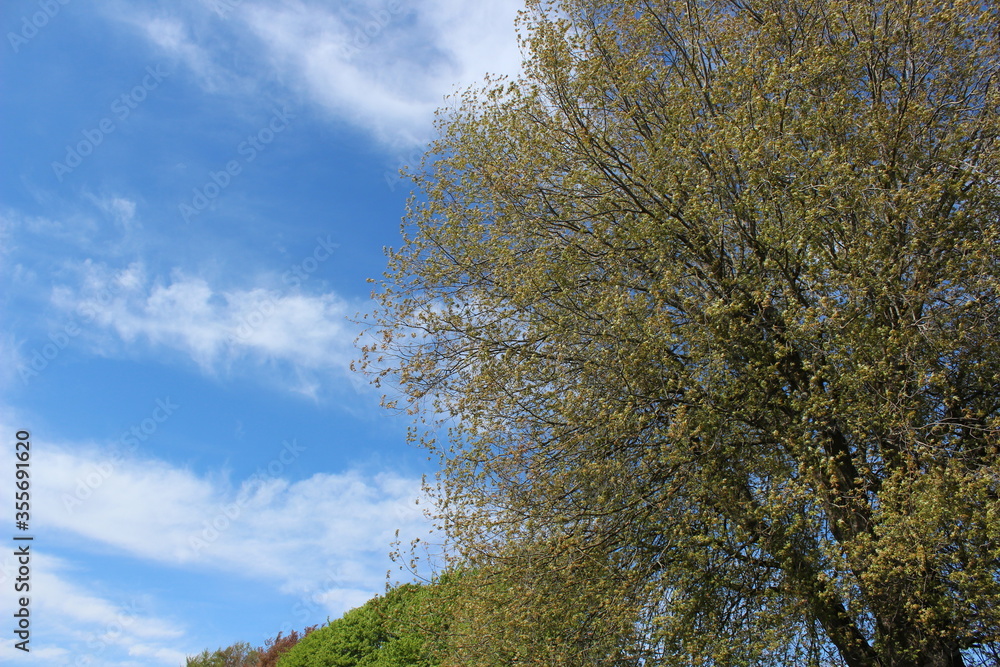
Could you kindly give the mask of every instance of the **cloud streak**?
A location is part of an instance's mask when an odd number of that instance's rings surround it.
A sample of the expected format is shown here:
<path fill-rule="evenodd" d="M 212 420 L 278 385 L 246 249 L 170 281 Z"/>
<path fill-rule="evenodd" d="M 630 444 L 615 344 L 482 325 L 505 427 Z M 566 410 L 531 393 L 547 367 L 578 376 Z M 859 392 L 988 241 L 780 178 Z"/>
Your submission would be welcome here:
<path fill-rule="evenodd" d="M 260 458 L 249 478 L 233 480 L 224 469 L 200 473 L 127 447 L 127 437 L 114 442 L 49 440 L 32 437 L 32 469 L 43 470 L 32 482 L 32 525 L 43 526 L 46 534 L 32 553 L 31 592 L 34 608 L 47 621 L 31 636 L 33 657 L 51 665 L 100 664 L 122 667 L 183 664 L 185 655 L 197 653 L 201 647 L 189 645 L 196 631 L 185 622 L 157 614 L 166 602 L 149 593 L 120 591 L 106 580 L 94 589 L 94 576 L 81 577 L 86 552 L 133 562 L 135 566 L 210 574 L 222 573 L 289 596 L 293 602 L 272 609 L 272 628 L 286 632 L 329 617 L 335 618 L 383 590 L 394 539 L 427 538 L 430 526 L 416 502 L 423 497 L 421 480 L 394 473 L 365 474 L 356 470 L 317 472 L 295 479 L 308 469 L 311 444 L 290 440 L 252 447 Z M 13 557 L 0 555 L 0 585 L 9 586 L 18 569 Z M 52 555 L 44 545 L 75 544 L 71 560 Z M 7 640 L 0 645 L 0 660 L 24 657 Z M 12 449 L 0 454 L 0 464 L 13 468 Z M 184 409 L 167 399 L 156 404 L 169 410 Z M 13 410 L 5 409 L 7 415 L 23 421 Z M 4 422 L 4 433 L 14 429 Z M 90 662 L 76 663 L 84 655 Z"/>
<path fill-rule="evenodd" d="M 333 371 L 346 375 L 355 352 L 353 344 L 358 329 L 347 319 L 358 310 L 333 292 L 313 296 L 292 290 L 288 292 L 265 288 L 217 289 L 204 279 L 175 270 L 169 281 L 150 280 L 139 262 L 117 271 L 106 265 L 87 260 L 76 267 L 77 285 L 62 285 L 52 291 L 53 306 L 72 317 L 79 318 L 84 335 L 105 355 L 114 356 L 124 347 L 134 348 L 142 344 L 185 353 L 206 372 L 220 372 L 242 362 L 286 364 L 296 372 Z M 284 278 L 290 286 L 302 281 L 300 275 L 289 272 Z M 320 247 L 308 258 L 329 256 L 330 251 Z M 305 270 L 296 265 L 300 273 L 317 263 L 313 258 Z"/>
<path fill-rule="evenodd" d="M 32 600 L 37 606 L 37 612 L 45 621 L 43 635 L 32 641 L 31 657 L 42 664 L 57 665 L 74 665 L 93 664 L 116 665 L 159 664 L 172 665 L 183 664 L 186 654 L 175 647 L 184 635 L 184 628 L 176 622 L 158 617 L 149 610 L 147 599 L 140 597 L 115 601 L 70 581 L 74 568 L 67 561 L 41 551 L 32 553 Z M 15 661 L 24 659 L 23 653 L 5 642 L 0 647 L 0 659 Z M 138 663 L 134 657 L 144 658 Z"/>
<path fill-rule="evenodd" d="M 301 442 L 274 443 L 272 459 L 261 462 L 253 476 L 235 484 L 223 473 L 201 475 L 154 458 L 134 456 L 79 443 L 39 446 L 33 463 L 47 472 L 34 483 L 38 524 L 83 538 L 87 544 L 141 560 L 181 568 L 230 572 L 268 583 L 284 593 L 317 596 L 326 600 L 324 612 L 336 616 L 380 591 L 389 565 L 388 553 L 397 530 L 404 536 L 425 536 L 429 526 L 415 502 L 422 496 L 421 482 L 392 473 L 365 475 L 357 471 L 321 472 L 293 482 L 288 477 L 308 448 Z M 94 618 L 108 617 L 107 609 L 98 609 Z M 73 606 L 80 611 L 92 608 L 93 604 Z M 44 595 L 53 601 L 64 596 Z"/>
<path fill-rule="evenodd" d="M 416 3 L 409 0 L 372 0 L 332 4 L 297 0 L 281 0 L 277 2 L 210 2 L 187 6 L 187 12 L 152 16 L 125 10 L 125 20 L 139 30 L 155 48 L 187 66 L 207 92 L 248 90 L 249 73 L 227 64 L 235 51 L 244 55 L 239 59 L 267 69 L 268 75 L 258 79 L 276 81 L 336 119 L 361 128 L 387 146 L 396 150 L 424 144 L 430 138 L 433 111 L 442 105 L 445 95 L 481 80 L 488 73 L 499 75 L 518 73 L 521 60 L 514 33 L 514 19 L 524 3 L 507 0 L 485 3 L 468 3 L 457 0 L 433 0 Z"/>

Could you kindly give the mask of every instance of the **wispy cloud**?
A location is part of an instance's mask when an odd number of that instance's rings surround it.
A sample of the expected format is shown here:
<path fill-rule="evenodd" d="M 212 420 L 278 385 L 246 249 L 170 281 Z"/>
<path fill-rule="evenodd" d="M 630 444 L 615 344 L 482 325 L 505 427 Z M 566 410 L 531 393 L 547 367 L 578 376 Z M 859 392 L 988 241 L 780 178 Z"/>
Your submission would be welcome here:
<path fill-rule="evenodd" d="M 175 350 L 188 356 L 206 372 L 222 372 L 239 363 L 284 363 L 297 374 L 329 370 L 347 374 L 350 362 L 356 353 L 353 342 L 358 332 L 347 318 L 359 310 L 334 293 L 314 295 L 265 288 L 223 289 L 213 287 L 207 280 L 176 271 L 168 281 L 148 279 L 141 264 L 134 263 L 120 270 L 88 260 L 77 266 L 78 283 L 55 288 L 51 299 L 57 308 L 84 321 L 83 334 L 100 353 L 110 356 L 145 345 Z M 286 276 L 294 283 L 295 275 Z"/>
<path fill-rule="evenodd" d="M 92 195 L 88 195 L 93 204 L 126 232 L 132 227 L 136 212 L 136 202 L 125 197 L 114 195 L 99 197 Z"/>
<path fill-rule="evenodd" d="M 139 29 L 157 49 L 190 68 L 206 91 L 258 90 L 256 83 L 275 81 L 334 117 L 364 129 L 386 145 L 397 149 L 425 143 L 430 135 L 433 111 L 442 105 L 445 95 L 482 79 L 487 74 L 513 74 L 519 70 L 520 56 L 515 39 L 514 20 L 523 3 L 510 0 L 474 4 L 457 0 L 367 0 L 333 4 L 299 0 L 282 0 L 275 2 L 223 2 L 222 12 L 218 1 L 175 7 L 170 16 L 141 14 L 129 9 L 119 16 Z M 233 63 L 243 63 L 245 67 L 264 67 L 266 72 L 250 72 Z"/>
<path fill-rule="evenodd" d="M 28 215 L 13 209 L 7 208 L 0 212 L 0 232 L 10 244 L 27 245 L 25 236 L 43 238 L 50 242 L 55 241 L 64 242 L 80 248 L 88 248 L 92 246 L 92 240 L 100 231 L 98 223 L 92 217 L 79 213 L 66 217 L 60 217 L 40 215 Z M 10 246 L 5 242 L 5 250 L 0 250 L 1 254 L 9 251 Z"/>
<path fill-rule="evenodd" d="M 132 5 L 120 4 L 114 10 L 108 9 L 108 14 L 134 27 L 160 52 L 172 60 L 186 66 L 198 83 L 206 92 L 228 94 L 253 93 L 256 88 L 253 78 L 226 66 L 224 57 L 211 38 L 206 39 L 210 24 L 206 23 L 204 13 L 185 11 L 184 3 L 180 3 L 155 13 L 151 13 Z"/>
<path fill-rule="evenodd" d="M 43 551 L 33 551 L 31 557 L 32 601 L 35 613 L 45 619 L 44 630 L 33 636 L 30 655 L 34 661 L 47 665 L 92 664 L 122 666 L 158 664 L 171 665 L 184 664 L 185 653 L 177 650 L 177 643 L 185 634 L 184 628 L 176 622 L 158 617 L 151 611 L 148 596 L 141 596 L 123 600 L 115 600 L 70 581 L 77 573 L 77 568 L 69 562 Z M 0 647 L 0 659 L 16 662 L 25 658 L 24 653 L 5 641 Z M 9 563 L 3 562 L 0 574 L 4 579 L 11 576 Z M 75 662 L 84 657 L 89 659 L 88 663 Z"/>
<path fill-rule="evenodd" d="M 181 567 L 240 572 L 246 577 L 268 582 L 285 593 L 322 597 L 328 614 L 337 615 L 377 593 L 383 585 L 391 543 L 398 529 L 404 537 L 425 535 L 428 526 L 415 502 L 421 495 L 421 481 L 387 473 L 368 476 L 354 471 L 315 474 L 294 482 L 287 475 L 310 450 L 306 443 L 287 441 L 274 444 L 271 459 L 261 461 L 256 472 L 246 480 L 232 482 L 222 472 L 203 476 L 154 458 L 126 455 L 113 448 L 102 450 L 80 443 L 41 446 L 35 462 L 47 473 L 36 482 L 37 522 L 81 536 L 90 544 L 101 545 L 140 559 Z"/>
<path fill-rule="evenodd" d="M 392 473 L 365 474 L 355 470 L 317 473 L 295 480 L 295 473 L 308 470 L 310 456 L 321 444 L 289 440 L 253 448 L 261 458 L 247 479 L 235 479 L 224 469 L 200 473 L 149 455 L 142 447 L 129 452 L 127 437 L 110 443 L 92 440 L 55 441 L 33 436 L 31 466 L 46 473 L 32 479 L 32 524 L 45 527 L 46 539 L 31 546 L 31 610 L 46 622 L 32 633 L 31 658 L 49 665 L 68 665 L 85 655 L 95 664 L 123 667 L 184 664 L 185 655 L 200 651 L 191 638 L 199 633 L 182 618 L 163 616 L 160 610 L 169 606 L 153 592 L 135 592 L 95 578 L 84 552 L 71 557 L 52 555 L 43 545 L 68 541 L 103 558 L 131 559 L 136 566 L 239 577 L 250 585 L 282 593 L 294 602 L 272 609 L 272 631 L 297 629 L 360 605 L 384 589 L 386 571 L 391 567 L 388 553 L 397 534 L 403 539 L 427 536 L 429 525 L 415 501 L 422 497 L 421 480 Z M 0 556 L 0 584 L 7 588 L 17 573 L 17 562 L 10 553 Z M 4 405 L 2 431 L 12 433 L 25 416 Z M 16 662 L 24 657 L 9 638 L 0 643 L 0 660 Z M 13 469 L 13 449 L 0 452 L 0 464 Z M 156 405 L 184 410 L 166 399 Z"/>
<path fill-rule="evenodd" d="M 516 71 L 520 60 L 513 34 L 513 20 L 521 3 L 502 2 L 476 3 L 446 1 L 413 3 L 400 0 L 365 2 L 356 11 L 334 10 L 297 2 L 252 9 L 245 14 L 249 26 L 266 46 L 277 71 L 305 96 L 338 117 L 342 117 L 372 132 L 378 139 L 397 147 L 426 142 L 434 110 L 443 104 L 443 97 L 456 89 L 482 79 L 487 72 L 508 73 Z"/>

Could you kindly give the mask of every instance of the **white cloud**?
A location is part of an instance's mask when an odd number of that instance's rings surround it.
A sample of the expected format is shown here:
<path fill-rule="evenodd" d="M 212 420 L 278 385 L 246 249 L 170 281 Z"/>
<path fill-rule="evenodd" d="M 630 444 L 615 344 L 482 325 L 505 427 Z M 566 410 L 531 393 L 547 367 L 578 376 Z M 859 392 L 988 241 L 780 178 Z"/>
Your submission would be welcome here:
<path fill-rule="evenodd" d="M 130 664 L 129 656 L 144 654 L 154 659 L 141 664 L 177 665 L 184 662 L 185 654 L 173 648 L 185 632 L 177 623 L 150 614 L 144 595 L 126 601 L 114 602 L 70 581 L 75 569 L 71 563 L 42 551 L 31 551 L 31 609 L 37 617 L 46 619 L 41 630 L 36 629 L 31 638 L 31 658 L 49 665 L 72 664 L 84 655 L 90 658 L 90 664 L 121 665 Z M 23 658 L 24 654 L 5 641 L 0 648 L 0 658 Z M 0 580 L 6 581 L 13 573 L 10 561 L 4 561 Z"/>
<path fill-rule="evenodd" d="M 424 144 L 429 137 L 433 111 L 442 105 L 445 95 L 483 79 L 486 74 L 515 74 L 520 68 L 520 54 L 516 42 L 514 19 L 524 3 L 511 0 L 477 3 L 460 0 L 362 0 L 350 3 L 324 3 L 300 0 L 281 0 L 266 2 L 239 2 L 218 16 L 213 2 L 189 5 L 187 15 L 160 16 L 140 15 L 124 6 L 118 15 L 141 31 L 158 49 L 189 67 L 207 91 L 255 92 L 262 83 L 276 80 L 308 102 L 367 131 L 387 145 L 398 148 Z M 251 63 L 261 71 L 237 71 L 234 62 Z"/>
<path fill-rule="evenodd" d="M 249 84 L 246 80 L 217 62 L 221 58 L 221 54 L 212 52 L 206 45 L 199 43 L 198 34 L 204 34 L 201 30 L 197 30 L 190 20 L 185 20 L 177 16 L 158 15 L 154 16 L 136 13 L 135 7 L 121 5 L 114 12 L 114 16 L 131 24 L 144 34 L 148 40 L 171 59 L 181 62 L 192 72 L 202 88 L 208 92 L 215 93 L 247 91 Z M 171 9 L 179 10 L 179 6 Z"/>
<path fill-rule="evenodd" d="M 95 220 L 85 215 L 74 215 L 70 217 L 56 219 L 43 216 L 27 215 L 13 209 L 0 210 L 0 240 L 4 241 L 2 253 L 10 253 L 9 244 L 24 244 L 23 234 L 45 237 L 46 241 L 64 241 L 78 247 L 89 247 L 101 229 Z"/>
<path fill-rule="evenodd" d="M 45 621 L 32 632 L 32 657 L 40 664 L 67 665 L 86 655 L 92 663 L 119 667 L 184 664 L 185 655 L 199 652 L 190 639 L 198 630 L 187 625 L 187 615 L 174 619 L 162 616 L 164 602 L 145 590 L 133 591 L 113 580 L 95 579 L 83 554 L 72 560 L 46 552 L 43 545 L 64 541 L 64 536 L 74 536 L 102 559 L 109 557 L 148 563 L 152 567 L 226 574 L 294 596 L 296 602 L 274 612 L 274 624 L 286 633 L 327 617 L 335 618 L 384 590 L 388 553 L 398 529 L 402 539 L 425 537 L 429 526 L 414 502 L 422 494 L 420 480 L 392 474 L 365 475 L 359 472 L 321 473 L 293 482 L 286 474 L 310 453 L 301 443 L 276 443 L 249 479 L 232 483 L 223 472 L 201 475 L 155 458 L 132 456 L 117 446 L 101 446 L 93 442 L 50 442 L 36 436 L 32 441 L 32 468 L 46 472 L 32 479 L 32 523 L 47 528 L 47 539 L 33 544 L 31 565 L 32 611 Z M 18 567 L 11 550 L 0 555 L 0 586 L 9 591 Z M 23 416 L 5 406 L 0 424 L 4 433 L 14 433 Z M 0 645 L 0 661 L 16 662 L 23 657 L 8 636 Z M 13 449 L 0 451 L 0 464 L 13 468 Z"/>
<path fill-rule="evenodd" d="M 312 101 L 372 132 L 380 140 L 397 146 L 424 143 L 428 137 L 433 111 L 442 105 L 444 96 L 461 87 L 482 79 L 486 73 L 514 73 L 521 59 L 516 47 L 513 22 L 521 3 L 505 2 L 472 3 L 449 0 L 415 3 L 396 1 L 364 3 L 355 13 L 297 2 L 254 7 L 244 14 L 250 29 L 262 40 L 280 74 Z"/>
<path fill-rule="evenodd" d="M 88 195 L 92 202 L 103 212 L 125 230 L 129 230 L 132 226 L 136 210 L 136 203 L 132 200 L 123 197 L 115 196 L 97 197 L 92 195 Z"/>
<path fill-rule="evenodd" d="M 241 484 L 230 484 L 223 475 L 202 476 L 155 459 L 139 459 L 79 444 L 40 446 L 33 462 L 47 472 L 35 482 L 37 522 L 134 557 L 171 566 L 235 572 L 267 582 L 286 593 L 316 598 L 333 617 L 380 592 L 389 563 L 387 555 L 397 530 L 405 537 L 424 536 L 428 526 L 415 502 L 421 495 L 421 481 L 387 473 L 368 477 L 357 472 L 318 473 L 295 483 L 283 475 L 308 449 L 299 442 L 276 443 L 270 461 L 262 461 L 256 474 Z M 96 601 L 80 597 L 79 601 L 66 603 L 82 622 L 108 617 L 110 610 Z M 170 626 L 137 622 L 131 632 L 138 637 L 155 638 L 171 634 Z"/>
<path fill-rule="evenodd" d="M 346 318 L 359 310 L 333 293 L 310 295 L 257 288 L 227 290 L 214 288 L 205 280 L 176 271 L 169 283 L 150 281 L 138 262 L 116 272 L 106 265 L 87 260 L 77 267 L 79 286 L 60 286 L 53 291 L 53 305 L 79 319 L 87 337 L 96 340 L 102 354 L 113 355 L 122 344 L 133 346 L 144 342 L 154 347 L 172 349 L 187 355 L 203 369 L 214 373 L 244 361 L 288 364 L 300 392 L 318 387 L 312 371 L 346 372 L 356 352 L 353 343 L 358 331 Z M 112 339 L 96 336 L 101 332 L 114 334 Z"/>

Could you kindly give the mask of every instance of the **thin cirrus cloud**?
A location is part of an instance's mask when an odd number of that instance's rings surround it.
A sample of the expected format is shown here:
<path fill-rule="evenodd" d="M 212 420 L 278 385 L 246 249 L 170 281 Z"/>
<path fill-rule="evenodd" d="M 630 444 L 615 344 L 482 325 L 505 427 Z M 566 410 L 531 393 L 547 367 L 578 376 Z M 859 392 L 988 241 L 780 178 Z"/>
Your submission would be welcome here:
<path fill-rule="evenodd" d="M 119 665 L 154 664 L 183 664 L 186 654 L 175 647 L 184 634 L 182 626 L 176 622 L 154 616 L 144 595 L 116 601 L 71 581 L 76 566 L 43 550 L 32 553 L 32 576 L 34 596 L 38 611 L 45 619 L 46 633 L 60 641 L 32 647 L 32 658 L 41 664 L 66 664 L 82 656 L 87 656 L 92 664 Z M 24 658 L 22 652 L 5 643 L 0 645 L 0 659 L 13 661 Z M 0 569 L 0 580 L 9 577 L 10 565 L 5 562 Z"/>
<path fill-rule="evenodd" d="M 108 549 L 154 565 L 205 571 L 238 572 L 242 577 L 267 583 L 298 600 L 276 616 L 286 632 L 308 619 L 338 615 L 367 601 L 383 588 L 389 563 L 385 548 L 397 533 L 403 538 L 426 537 L 429 526 L 414 502 L 421 496 L 421 481 L 389 473 L 367 475 L 354 471 L 315 474 L 294 483 L 283 477 L 283 469 L 309 450 L 294 443 L 275 444 L 273 460 L 264 463 L 252 477 L 236 484 L 220 473 L 201 475 L 154 458 L 133 456 L 113 448 L 96 448 L 94 443 L 45 443 L 32 462 L 47 470 L 34 487 L 36 521 L 49 529 L 80 537 L 93 549 Z M 78 583 L 77 567 L 44 551 L 32 553 L 32 585 L 51 638 L 32 650 L 36 657 L 59 664 L 74 655 L 87 655 L 101 664 L 181 664 L 194 647 L 178 652 L 178 643 L 191 631 L 180 622 L 158 617 L 149 609 L 151 601 L 144 593 L 117 601 Z M 9 555 L 0 561 L 0 583 L 10 581 L 17 569 Z M 12 648 L 0 646 L 0 657 L 13 657 Z"/>
<path fill-rule="evenodd" d="M 277 2 L 212 1 L 172 7 L 170 15 L 144 13 L 124 7 L 116 17 L 137 29 L 156 49 L 189 68 L 206 92 L 255 93 L 260 81 L 276 81 L 337 119 L 347 121 L 364 130 L 385 145 L 397 149 L 424 144 L 431 135 L 432 114 L 448 94 L 481 80 L 486 74 L 507 75 L 519 72 L 521 58 L 515 37 L 514 20 L 523 2 L 470 3 L 459 0 L 433 0 L 417 3 L 405 0 L 325 3 L 284 0 Z M 240 70 L 233 62 L 266 68 L 266 74 Z"/>
<path fill-rule="evenodd" d="M 317 473 L 298 481 L 288 481 L 283 472 L 310 451 L 302 442 L 275 443 L 271 457 L 250 478 L 234 483 L 223 473 L 201 475 L 154 458 L 134 456 L 117 448 L 98 451 L 81 444 L 47 446 L 37 458 L 48 474 L 36 484 L 38 522 L 80 536 L 90 544 L 102 544 L 133 557 L 162 564 L 232 572 L 264 581 L 289 594 L 315 593 L 327 600 L 327 612 L 336 615 L 376 594 L 383 584 L 388 561 L 386 550 L 398 529 L 403 536 L 425 536 L 428 526 L 416 503 L 421 495 L 421 481 L 386 472 L 370 476 L 359 472 Z"/>
<path fill-rule="evenodd" d="M 136 203 L 128 198 L 117 196 L 109 196 L 99 197 L 92 195 L 88 195 L 88 197 L 100 211 L 122 228 L 127 229 L 131 226 L 135 217 L 136 209 Z"/>
<path fill-rule="evenodd" d="M 314 295 L 258 287 L 229 289 L 214 288 L 207 280 L 175 270 L 168 282 L 148 279 L 140 262 L 116 270 L 106 264 L 87 260 L 78 265 L 75 284 L 57 286 L 51 295 L 54 307 L 78 319 L 97 353 L 111 356 L 145 342 L 152 347 L 172 349 L 188 356 L 206 372 L 219 372 L 241 362 L 284 362 L 296 371 L 334 371 L 346 373 L 355 353 L 354 342 L 358 332 L 347 318 L 359 310 L 334 293 Z"/>

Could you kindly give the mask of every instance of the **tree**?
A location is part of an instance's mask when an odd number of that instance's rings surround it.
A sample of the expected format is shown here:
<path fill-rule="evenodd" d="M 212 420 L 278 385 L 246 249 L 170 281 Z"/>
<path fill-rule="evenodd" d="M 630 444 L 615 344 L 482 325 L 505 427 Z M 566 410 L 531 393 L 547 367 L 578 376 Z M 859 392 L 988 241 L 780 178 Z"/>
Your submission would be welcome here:
<path fill-rule="evenodd" d="M 260 654 L 248 642 L 238 642 L 226 648 L 220 648 L 213 652 L 206 649 L 200 655 L 186 658 L 186 667 L 257 667 L 260 662 Z"/>
<path fill-rule="evenodd" d="M 279 631 L 277 636 L 266 640 L 264 645 L 254 648 L 248 642 L 238 642 L 226 648 L 220 648 L 213 652 L 206 649 L 201 654 L 186 658 L 186 667 L 274 667 L 281 656 L 303 638 L 315 630 L 317 626 L 312 626 L 304 629 L 302 634 L 293 629 L 288 636 Z"/>
<path fill-rule="evenodd" d="M 300 641 L 316 629 L 317 625 L 305 627 L 301 634 L 294 629 L 286 636 L 280 630 L 276 637 L 267 639 L 264 645 L 255 649 L 259 659 L 254 667 L 276 667 L 280 658 Z"/>
<path fill-rule="evenodd" d="M 441 134 L 417 175 L 402 248 L 392 251 L 376 317 L 377 342 L 365 348 L 364 366 L 399 391 L 428 425 L 414 432 L 443 459 L 437 508 L 456 562 L 478 574 L 467 579 L 451 637 L 465 664 L 757 665 L 942 666 L 1000 663 L 1000 271 L 1000 79 L 1000 7 L 980 0 L 534 0 L 523 17 L 525 70 L 518 80 L 497 79 L 464 94 L 440 119 Z"/>

